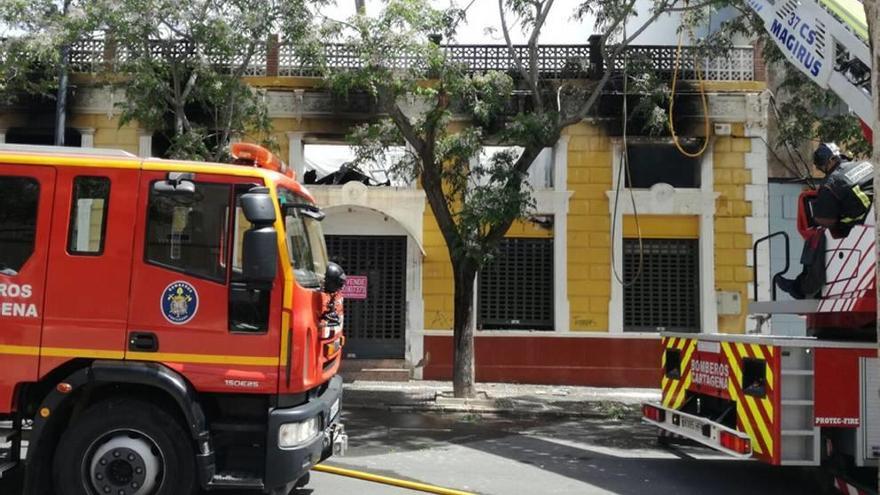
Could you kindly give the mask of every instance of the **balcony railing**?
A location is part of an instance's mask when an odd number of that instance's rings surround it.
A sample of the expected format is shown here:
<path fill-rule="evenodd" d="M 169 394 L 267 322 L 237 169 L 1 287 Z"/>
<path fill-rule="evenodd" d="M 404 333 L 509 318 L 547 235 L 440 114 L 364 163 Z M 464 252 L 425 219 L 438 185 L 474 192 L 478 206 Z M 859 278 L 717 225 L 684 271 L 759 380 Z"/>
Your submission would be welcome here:
<path fill-rule="evenodd" d="M 679 79 L 696 79 L 696 68 L 698 63 L 706 80 L 743 81 L 755 80 L 755 49 L 750 46 L 738 46 L 717 57 L 694 59 L 694 48 L 685 47 L 680 58 Z M 292 46 L 270 42 L 259 46 L 246 65 L 244 76 L 273 76 L 318 77 L 322 74 L 322 66 L 297 54 Z M 590 57 L 590 45 L 542 45 L 538 52 L 538 68 L 544 78 L 584 78 L 597 69 L 597 61 Z M 515 64 L 506 45 L 443 45 L 452 60 L 463 64 L 471 73 L 481 73 L 494 70 L 507 72 L 518 78 Z M 70 63 L 74 71 L 87 73 L 96 72 L 128 58 L 126 53 L 101 40 L 84 40 L 74 44 L 70 53 Z M 612 70 L 623 70 L 624 59 L 646 63 L 661 77 L 670 77 L 675 63 L 675 46 L 630 46 L 613 64 Z M 325 44 L 323 50 L 324 68 L 338 70 L 361 68 L 366 63 L 350 46 L 338 44 Z M 207 57 L 212 63 L 231 70 L 241 65 L 245 57 L 243 52 L 231 56 L 208 53 Z M 156 55 L 167 55 L 170 49 L 176 56 L 186 56 L 192 49 L 185 43 L 172 44 L 156 42 L 150 46 Z M 411 53 L 401 53 L 386 59 L 386 63 L 395 68 L 413 67 L 421 61 Z M 527 46 L 516 46 L 515 49 L 522 60 L 527 60 Z M 607 63 L 602 62 L 602 70 L 608 70 Z"/>

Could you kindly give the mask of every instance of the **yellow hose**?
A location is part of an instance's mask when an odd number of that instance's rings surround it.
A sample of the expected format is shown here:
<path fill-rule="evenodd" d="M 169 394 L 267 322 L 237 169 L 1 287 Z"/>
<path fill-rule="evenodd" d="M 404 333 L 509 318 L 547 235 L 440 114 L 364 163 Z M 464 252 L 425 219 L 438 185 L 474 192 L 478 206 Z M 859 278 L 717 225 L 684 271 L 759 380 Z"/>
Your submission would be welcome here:
<path fill-rule="evenodd" d="M 696 158 L 702 156 L 707 149 L 710 136 L 710 124 L 708 112 L 708 106 L 703 77 L 699 61 L 695 58 L 694 63 L 699 84 L 704 118 L 704 133 L 705 137 L 702 146 L 697 152 L 693 153 L 689 152 L 682 147 L 675 130 L 673 119 L 674 105 L 676 86 L 681 54 L 683 32 L 679 32 L 678 46 L 677 46 L 674 66 L 668 115 L 671 134 L 673 142 L 677 149 L 684 155 L 691 158 Z"/>
<path fill-rule="evenodd" d="M 397 479 L 354 470 L 320 464 L 313 467 L 312 470 L 359 479 L 366 481 L 394 486 L 412 490 L 441 495 L 476 495 L 472 493 L 415 482 Z"/>

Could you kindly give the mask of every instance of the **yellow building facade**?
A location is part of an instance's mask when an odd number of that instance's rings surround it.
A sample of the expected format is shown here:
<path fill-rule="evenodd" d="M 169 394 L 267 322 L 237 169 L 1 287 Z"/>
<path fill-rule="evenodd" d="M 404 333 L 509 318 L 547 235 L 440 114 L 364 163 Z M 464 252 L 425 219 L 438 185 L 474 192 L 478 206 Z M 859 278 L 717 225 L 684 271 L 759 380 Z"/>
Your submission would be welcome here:
<path fill-rule="evenodd" d="M 476 317 L 478 380 L 606 385 L 655 386 L 660 331 L 664 329 L 662 314 L 692 319 L 688 331 L 742 333 L 759 328 L 746 314 L 757 267 L 760 293 L 769 293 L 769 253 L 764 249 L 752 260 L 753 241 L 767 234 L 767 96 L 762 82 L 747 81 L 707 83 L 711 135 L 704 155 L 683 165 L 692 168 L 683 188 L 664 181 L 653 162 L 675 150 L 668 138 L 612 136 L 606 123 L 588 120 L 568 128 L 532 175 L 536 208 L 532 219 L 517 222 L 507 236 L 527 247 L 542 246 L 542 269 L 550 286 L 541 293 L 552 299 L 542 329 L 518 323 L 508 328 L 497 322 L 486 326 Z M 451 374 L 453 303 L 452 273 L 447 248 L 422 193 L 415 187 L 380 187 L 355 184 L 308 186 L 328 212 L 325 230 L 333 239 L 330 246 L 366 267 L 361 275 L 394 293 L 397 300 L 373 299 L 384 310 L 358 321 L 365 326 L 387 324 L 387 313 L 401 312 L 393 325 L 403 326 L 401 334 L 388 339 L 378 357 L 399 359 L 413 369 L 415 377 L 446 378 Z M 312 81 L 283 78 L 252 80 L 253 85 L 268 85 L 269 108 L 281 154 L 302 175 L 305 171 L 309 144 L 342 144 L 353 120 L 340 118 L 308 102 L 318 93 Z M 119 126 L 118 95 L 106 88 L 82 88 L 69 116 L 69 127 L 79 132 L 81 146 L 122 149 L 139 156 L 152 156 L 152 133 L 133 124 Z M 0 138 L 10 143 L 34 122 L 33 117 L 14 109 L 0 113 Z M 359 238 L 389 243 L 362 248 L 378 250 L 372 259 L 357 258 Z M 402 266 L 400 270 L 382 272 L 383 249 L 396 253 L 387 263 Z M 496 290 L 491 297 L 513 309 L 524 301 L 503 301 L 505 292 Z M 630 288 L 641 277 L 649 292 L 634 296 Z M 653 305 L 662 313 L 656 324 L 643 308 Z M 675 287 L 685 270 L 694 282 L 688 287 Z M 625 179 L 622 156 L 627 156 L 633 183 Z M 649 290 L 666 283 L 675 277 L 668 290 Z M 400 289 L 389 286 L 383 277 L 393 277 Z M 686 270 L 678 268 L 682 255 L 690 264 Z M 671 183 L 682 178 L 673 166 Z M 365 336 L 364 350 L 370 338 L 383 339 L 375 333 Z M 519 287 L 520 298 L 530 289 Z M 358 302 L 368 309 L 372 300 Z M 647 188 L 634 185 L 646 179 Z"/>

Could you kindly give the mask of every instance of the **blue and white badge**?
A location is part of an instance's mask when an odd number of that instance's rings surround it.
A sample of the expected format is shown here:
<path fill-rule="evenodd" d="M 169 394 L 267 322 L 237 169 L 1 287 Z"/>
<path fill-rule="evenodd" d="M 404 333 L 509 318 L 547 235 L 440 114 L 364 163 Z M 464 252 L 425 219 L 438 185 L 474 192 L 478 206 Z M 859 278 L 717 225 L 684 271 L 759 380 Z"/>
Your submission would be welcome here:
<path fill-rule="evenodd" d="M 190 284 L 184 281 L 177 281 L 170 284 L 164 291 L 161 300 L 161 309 L 164 317 L 172 324 L 181 325 L 186 323 L 192 319 L 196 314 L 198 309 L 198 294 L 195 288 Z"/>

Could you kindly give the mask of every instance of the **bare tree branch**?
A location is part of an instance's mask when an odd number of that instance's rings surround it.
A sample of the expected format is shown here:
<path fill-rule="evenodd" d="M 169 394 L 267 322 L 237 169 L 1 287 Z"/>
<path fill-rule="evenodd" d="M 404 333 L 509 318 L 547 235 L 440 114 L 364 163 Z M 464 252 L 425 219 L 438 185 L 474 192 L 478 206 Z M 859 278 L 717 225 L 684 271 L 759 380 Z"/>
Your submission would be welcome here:
<path fill-rule="evenodd" d="M 611 53 L 604 57 L 609 62 L 609 69 L 605 70 L 601 79 L 593 89 L 591 94 L 586 101 L 573 116 L 562 121 L 563 127 L 579 122 L 585 118 L 597 100 L 601 95 L 613 71 L 611 67 L 618 56 L 662 14 L 665 13 L 670 6 L 675 4 L 679 0 L 665 0 L 643 24 L 632 34 L 615 46 Z M 608 37 L 604 37 L 601 44 L 603 52 L 605 51 Z M 619 19 L 615 24 L 619 24 L 623 19 Z M 627 17 L 626 11 L 622 17 L 623 18 Z"/>
<path fill-rule="evenodd" d="M 510 55 L 521 75 L 525 80 L 531 82 L 531 77 L 524 67 L 520 58 L 513 47 L 509 32 L 509 30 L 504 12 L 504 0 L 498 0 L 499 12 L 501 22 L 502 30 Z"/>
<path fill-rule="evenodd" d="M 417 134 L 412 124 L 407 117 L 395 102 L 391 102 L 386 109 L 390 117 L 401 132 L 406 140 L 414 149 L 416 153 L 420 156 L 422 155 L 425 147 L 425 143 Z"/>
<path fill-rule="evenodd" d="M 543 5 L 542 9 L 539 5 L 539 10 L 532 33 L 528 42 L 530 45 L 536 43 L 537 43 L 540 32 L 553 5 L 554 0 L 547 0 L 547 3 Z"/>
<path fill-rule="evenodd" d="M 711 6 L 716 4 L 718 2 L 712 1 L 707 1 L 700 3 L 691 5 L 687 5 L 683 7 L 669 8 L 664 11 L 664 13 L 683 12 L 688 12 L 701 9 L 707 7 Z"/>

